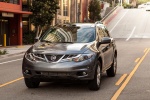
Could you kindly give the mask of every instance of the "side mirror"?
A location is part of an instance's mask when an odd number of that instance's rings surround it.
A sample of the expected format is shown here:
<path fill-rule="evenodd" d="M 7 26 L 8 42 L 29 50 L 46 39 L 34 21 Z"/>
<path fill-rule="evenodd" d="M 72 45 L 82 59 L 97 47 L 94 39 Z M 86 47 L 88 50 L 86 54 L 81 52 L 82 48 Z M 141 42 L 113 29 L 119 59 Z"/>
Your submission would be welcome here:
<path fill-rule="evenodd" d="M 110 43 L 112 42 L 113 38 L 107 37 L 103 37 L 101 43 L 101 44 L 105 44 Z"/>
<path fill-rule="evenodd" d="M 39 41 L 39 37 L 35 37 L 34 42 L 35 42 Z"/>

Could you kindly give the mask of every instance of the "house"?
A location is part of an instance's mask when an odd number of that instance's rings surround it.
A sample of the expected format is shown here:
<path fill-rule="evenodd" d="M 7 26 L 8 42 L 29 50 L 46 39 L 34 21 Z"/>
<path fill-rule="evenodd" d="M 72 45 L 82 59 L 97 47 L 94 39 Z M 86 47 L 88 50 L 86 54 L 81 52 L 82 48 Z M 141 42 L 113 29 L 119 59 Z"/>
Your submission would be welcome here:
<path fill-rule="evenodd" d="M 25 16 L 31 14 L 32 14 L 32 12 L 26 11 L 23 10 L 22 5 L 22 4 L 24 0 L 1 0 L 0 3 L 0 46 L 4 46 L 17 45 L 22 45 L 22 29 L 23 25 L 22 21 L 23 17 L 21 16 Z"/>

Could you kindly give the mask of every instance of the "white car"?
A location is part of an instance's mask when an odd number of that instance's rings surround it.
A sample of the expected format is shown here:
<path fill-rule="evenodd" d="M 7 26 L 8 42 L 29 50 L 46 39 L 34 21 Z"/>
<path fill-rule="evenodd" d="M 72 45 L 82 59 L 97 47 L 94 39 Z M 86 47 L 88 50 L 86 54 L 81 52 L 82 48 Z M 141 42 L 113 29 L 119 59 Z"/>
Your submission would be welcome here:
<path fill-rule="evenodd" d="M 146 6 L 146 11 L 150 11 L 150 6 L 148 6 L 147 8 Z"/>
<path fill-rule="evenodd" d="M 145 3 L 137 6 L 139 7 L 137 8 L 145 8 L 150 7 L 150 2 Z"/>

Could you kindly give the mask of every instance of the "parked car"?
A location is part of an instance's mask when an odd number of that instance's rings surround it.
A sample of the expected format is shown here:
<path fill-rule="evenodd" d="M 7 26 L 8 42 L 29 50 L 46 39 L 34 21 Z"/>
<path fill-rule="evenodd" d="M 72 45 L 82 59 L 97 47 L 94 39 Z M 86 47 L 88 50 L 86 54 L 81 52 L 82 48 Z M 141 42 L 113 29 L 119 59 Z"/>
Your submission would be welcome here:
<path fill-rule="evenodd" d="M 106 71 L 108 76 L 113 78 L 116 74 L 117 66 L 117 50 L 116 46 L 115 41 L 110 35 L 109 32 L 104 25 L 100 22 L 95 22 L 97 23 L 78 23 L 61 26 L 52 27 L 47 30 L 44 34 L 32 47 L 28 49 L 24 56 L 22 66 L 22 71 L 24 78 L 25 83 L 28 88 L 36 88 L 39 86 L 40 82 L 58 81 L 67 80 L 77 80 L 89 81 L 88 86 L 90 90 L 99 90 L 101 82 L 101 74 Z"/>
<path fill-rule="evenodd" d="M 146 8 L 150 6 L 150 2 L 146 2 L 148 3 L 144 3 L 140 5 L 138 5 L 138 8 Z"/>
<path fill-rule="evenodd" d="M 150 11 L 150 6 L 147 6 L 146 9 L 146 11 Z"/>

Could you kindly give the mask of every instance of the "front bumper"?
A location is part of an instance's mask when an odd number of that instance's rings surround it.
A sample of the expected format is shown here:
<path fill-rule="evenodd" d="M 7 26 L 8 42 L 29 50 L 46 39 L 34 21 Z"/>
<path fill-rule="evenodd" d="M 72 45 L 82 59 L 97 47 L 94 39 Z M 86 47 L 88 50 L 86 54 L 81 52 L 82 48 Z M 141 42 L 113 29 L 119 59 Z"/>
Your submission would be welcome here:
<path fill-rule="evenodd" d="M 94 79 L 95 67 L 95 57 L 93 57 L 89 59 L 81 62 L 62 62 L 56 63 L 40 62 L 34 62 L 29 60 L 25 58 L 23 59 L 22 70 L 23 76 L 26 78 L 34 78 L 42 80 L 44 79 L 49 80 L 62 79 L 79 80 L 90 80 Z"/>

